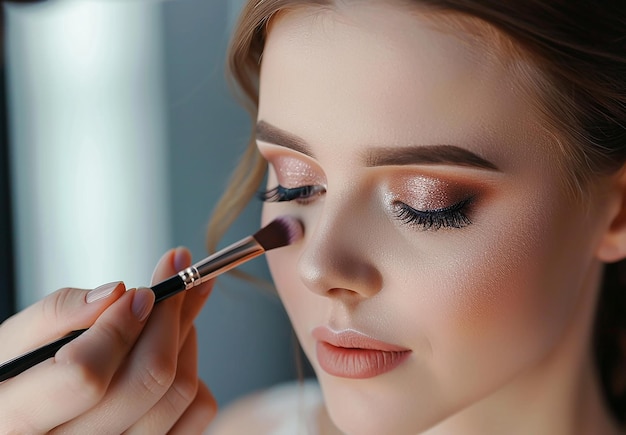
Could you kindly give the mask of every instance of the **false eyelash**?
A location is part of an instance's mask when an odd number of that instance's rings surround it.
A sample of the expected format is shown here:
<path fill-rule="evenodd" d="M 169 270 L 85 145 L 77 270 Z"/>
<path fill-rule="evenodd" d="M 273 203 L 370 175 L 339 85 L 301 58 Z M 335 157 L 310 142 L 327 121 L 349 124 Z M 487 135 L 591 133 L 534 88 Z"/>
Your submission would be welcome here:
<path fill-rule="evenodd" d="M 258 194 L 259 199 L 265 202 L 283 202 L 296 200 L 296 201 L 304 203 L 310 200 L 315 196 L 323 194 L 325 190 L 324 186 L 310 185 L 293 188 L 286 188 L 280 185 L 279 185 L 274 188 Z"/>
<path fill-rule="evenodd" d="M 396 214 L 396 218 L 408 225 L 419 227 L 424 230 L 438 230 L 442 228 L 460 228 L 468 226 L 472 223 L 464 211 L 471 202 L 473 198 L 469 198 L 458 203 L 448 207 L 434 210 L 424 210 L 426 211 L 417 210 L 403 203 L 398 203 L 399 209 Z"/>

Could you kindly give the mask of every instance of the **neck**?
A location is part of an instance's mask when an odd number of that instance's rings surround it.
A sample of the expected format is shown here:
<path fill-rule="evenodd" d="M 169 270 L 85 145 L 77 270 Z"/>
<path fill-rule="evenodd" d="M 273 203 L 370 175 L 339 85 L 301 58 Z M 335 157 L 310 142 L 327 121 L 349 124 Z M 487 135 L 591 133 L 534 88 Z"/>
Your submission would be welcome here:
<path fill-rule="evenodd" d="M 604 402 L 596 374 L 591 343 L 597 291 L 601 276 L 602 265 L 597 264 L 588 275 L 572 319 L 559 343 L 545 359 L 527 371 L 520 374 L 504 387 L 427 431 L 423 435 L 448 435 L 452 434 L 483 435 L 499 434 L 572 435 L 584 434 L 615 435 L 620 433 L 617 423 L 610 414 Z"/>

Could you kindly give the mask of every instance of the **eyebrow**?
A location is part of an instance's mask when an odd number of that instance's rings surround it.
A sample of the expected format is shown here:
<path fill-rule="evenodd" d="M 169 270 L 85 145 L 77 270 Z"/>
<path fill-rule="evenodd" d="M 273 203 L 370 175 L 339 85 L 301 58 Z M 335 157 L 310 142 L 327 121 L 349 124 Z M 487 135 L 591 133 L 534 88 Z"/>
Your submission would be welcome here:
<path fill-rule="evenodd" d="M 423 145 L 395 148 L 377 148 L 372 150 L 367 153 L 366 162 L 367 166 L 410 165 L 418 164 L 429 165 L 452 165 L 478 168 L 499 171 L 498 167 L 491 162 L 464 148 L 453 145 L 440 144 L 436 145 Z"/>
<path fill-rule="evenodd" d="M 442 144 L 434 145 L 419 145 L 395 148 L 385 147 L 374 148 L 367 151 L 365 157 L 366 166 L 370 167 L 381 166 L 434 165 L 454 165 L 499 171 L 498 167 L 491 162 L 464 148 L 453 145 Z M 301 138 L 274 126 L 262 120 L 257 123 L 256 130 L 256 136 L 258 140 L 286 147 L 314 158 L 311 147 Z"/>
<path fill-rule="evenodd" d="M 280 129 L 262 120 L 256 124 L 256 139 L 262 141 L 286 147 L 309 156 L 313 157 L 312 151 L 307 143 L 302 139 L 297 136 Z"/>

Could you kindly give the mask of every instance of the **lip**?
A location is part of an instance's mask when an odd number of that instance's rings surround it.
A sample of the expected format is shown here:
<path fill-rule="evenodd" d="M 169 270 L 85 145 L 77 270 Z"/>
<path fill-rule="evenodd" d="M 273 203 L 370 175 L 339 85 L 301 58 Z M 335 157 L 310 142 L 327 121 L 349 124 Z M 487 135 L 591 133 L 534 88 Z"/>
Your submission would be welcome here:
<path fill-rule="evenodd" d="M 327 327 L 317 327 L 311 333 L 316 342 L 316 357 L 322 369 L 332 376 L 355 379 L 364 379 L 374 377 L 393 370 L 410 356 L 411 350 L 397 345 L 374 339 L 360 332 L 350 329 L 335 331 Z"/>

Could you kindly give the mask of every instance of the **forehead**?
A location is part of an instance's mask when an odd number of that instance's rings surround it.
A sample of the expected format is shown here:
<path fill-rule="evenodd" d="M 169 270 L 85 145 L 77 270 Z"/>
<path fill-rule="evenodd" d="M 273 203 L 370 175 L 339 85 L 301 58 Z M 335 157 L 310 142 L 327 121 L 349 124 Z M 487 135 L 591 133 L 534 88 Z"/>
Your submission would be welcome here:
<path fill-rule="evenodd" d="M 529 124 L 537 124 L 530 104 L 519 93 L 519 79 L 511 71 L 509 55 L 495 32 L 484 29 L 479 35 L 479 26 L 470 20 L 464 25 L 457 25 L 414 7 L 386 2 L 349 3 L 334 7 L 301 7 L 281 14 L 271 23 L 262 62 L 259 117 L 312 141 L 326 143 L 388 145 L 415 143 L 417 139 L 426 143 L 468 142 L 478 151 L 506 135 L 514 134 L 527 135 Z"/>

